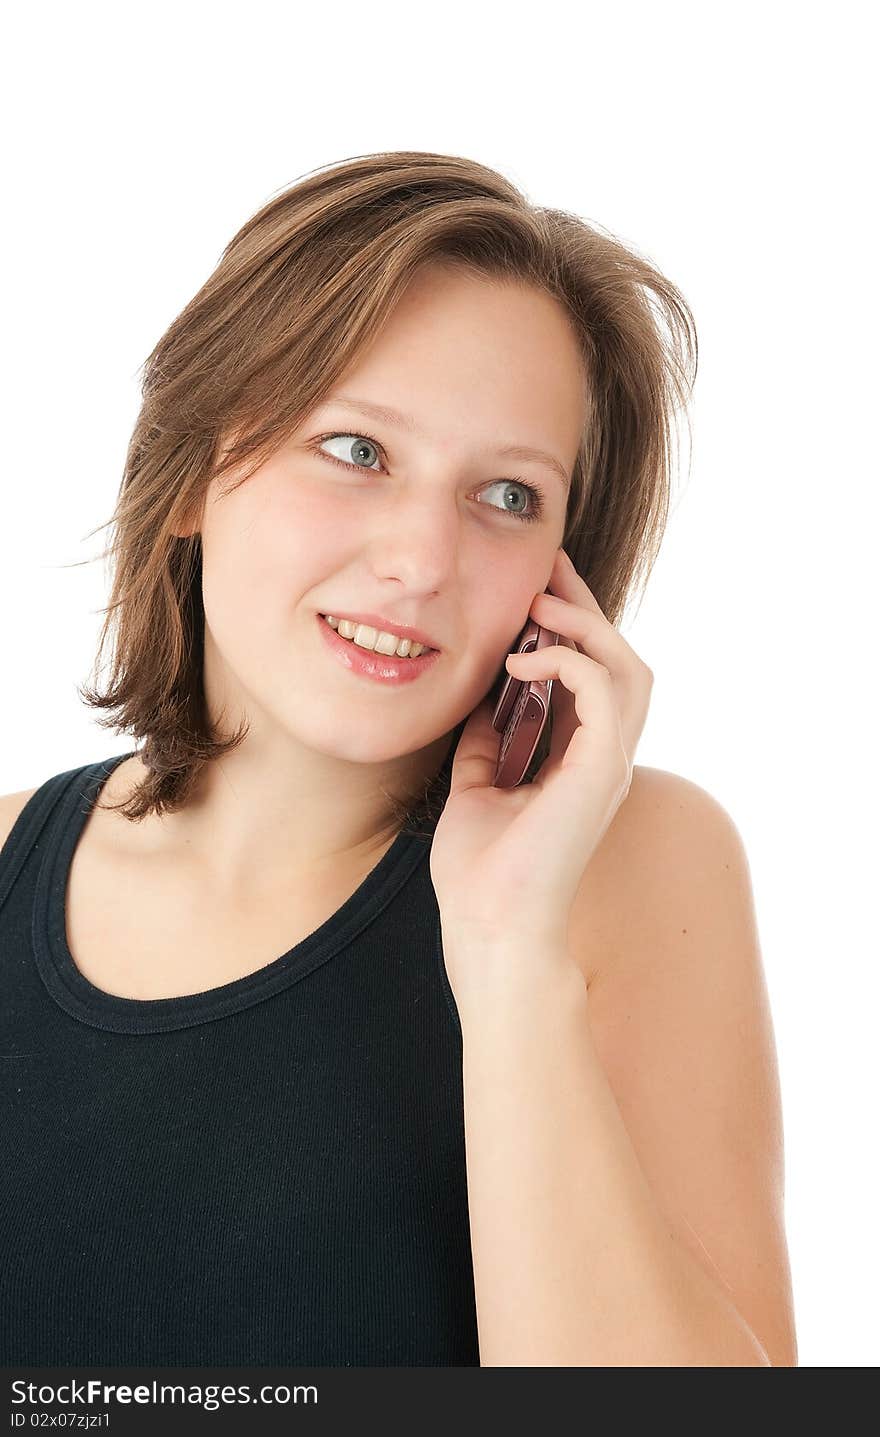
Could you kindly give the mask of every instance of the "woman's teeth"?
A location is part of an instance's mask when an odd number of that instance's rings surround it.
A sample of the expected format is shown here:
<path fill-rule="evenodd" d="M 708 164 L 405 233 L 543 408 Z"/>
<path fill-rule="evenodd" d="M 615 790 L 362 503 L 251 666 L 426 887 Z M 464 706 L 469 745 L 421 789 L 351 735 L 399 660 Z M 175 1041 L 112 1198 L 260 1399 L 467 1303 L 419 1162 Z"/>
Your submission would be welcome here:
<path fill-rule="evenodd" d="M 322 615 L 324 619 L 340 636 L 364 648 L 388 656 L 396 656 L 400 658 L 415 658 L 427 650 L 428 646 L 381 631 L 364 624 L 359 624 L 346 619 L 337 619 L 329 615 Z"/>

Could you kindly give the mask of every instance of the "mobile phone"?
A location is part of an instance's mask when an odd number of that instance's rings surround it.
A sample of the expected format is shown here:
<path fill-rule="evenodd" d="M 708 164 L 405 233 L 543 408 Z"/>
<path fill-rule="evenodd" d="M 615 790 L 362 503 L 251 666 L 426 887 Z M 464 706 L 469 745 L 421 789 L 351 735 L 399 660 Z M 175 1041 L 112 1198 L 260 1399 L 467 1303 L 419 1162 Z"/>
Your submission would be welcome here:
<path fill-rule="evenodd" d="M 553 680 L 523 680 L 511 674 L 506 675 L 493 713 L 492 724 L 501 735 L 496 770 L 492 785 L 504 788 L 515 787 L 521 783 L 533 756 L 549 715 Z M 559 644 L 560 638 L 558 634 L 544 628 L 530 618 L 519 635 L 511 652 L 518 653 L 532 652 L 545 646 Z"/>

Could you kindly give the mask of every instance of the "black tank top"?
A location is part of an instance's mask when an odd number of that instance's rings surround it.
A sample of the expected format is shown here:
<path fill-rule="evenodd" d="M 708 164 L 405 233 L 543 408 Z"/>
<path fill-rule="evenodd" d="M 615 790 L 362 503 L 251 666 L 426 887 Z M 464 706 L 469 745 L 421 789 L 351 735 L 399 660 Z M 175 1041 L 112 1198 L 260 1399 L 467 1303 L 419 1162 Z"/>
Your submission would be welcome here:
<path fill-rule="evenodd" d="M 0 1365 L 479 1366 L 465 1167 L 461 1027 L 443 961 L 438 907 L 430 877 L 426 835 L 403 830 L 357 890 L 321 927 L 261 970 L 206 992 L 151 1001 L 119 997 L 95 988 L 75 966 L 66 939 L 65 894 L 72 855 L 97 794 L 126 753 L 50 777 L 28 800 L 0 853 L 0 1089 L 3 1147 L 0 1187 Z"/>

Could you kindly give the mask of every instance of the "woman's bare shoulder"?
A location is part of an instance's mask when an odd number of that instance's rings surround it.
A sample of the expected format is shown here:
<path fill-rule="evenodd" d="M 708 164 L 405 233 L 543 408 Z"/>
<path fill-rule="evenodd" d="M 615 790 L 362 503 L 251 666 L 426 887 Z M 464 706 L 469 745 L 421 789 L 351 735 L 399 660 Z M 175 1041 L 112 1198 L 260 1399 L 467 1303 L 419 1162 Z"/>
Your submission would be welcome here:
<path fill-rule="evenodd" d="M 570 932 L 577 958 L 589 985 L 600 975 L 635 961 L 635 955 L 656 953 L 658 928 L 675 924 L 682 899 L 689 888 L 704 889 L 705 865 L 719 854 L 721 866 L 742 843 L 732 819 L 718 800 L 696 783 L 679 774 L 657 768 L 634 765 L 631 787 L 585 870 L 573 908 Z"/>

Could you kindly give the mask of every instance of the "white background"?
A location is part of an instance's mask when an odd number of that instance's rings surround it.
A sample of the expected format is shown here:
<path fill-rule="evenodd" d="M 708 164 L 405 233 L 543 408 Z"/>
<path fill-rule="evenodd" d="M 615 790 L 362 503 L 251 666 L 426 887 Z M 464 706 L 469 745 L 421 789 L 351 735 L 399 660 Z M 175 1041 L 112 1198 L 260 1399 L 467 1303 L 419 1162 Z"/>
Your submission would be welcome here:
<path fill-rule="evenodd" d="M 870 215 L 878 115 L 868 104 L 877 69 L 864 4 L 596 5 L 321 6 L 155 3 L 149 5 L 29 4 L 7 22 L 2 105 L 6 212 L 0 235 L 4 288 L 0 605 L 3 639 L 0 793 L 34 787 L 52 774 L 137 746 L 99 727 L 74 690 L 89 677 L 108 583 L 98 556 L 110 532 L 85 537 L 110 517 L 139 400 L 137 372 L 156 340 L 213 269 L 232 234 L 264 202 L 308 171 L 366 152 L 408 148 L 467 155 L 505 173 L 535 202 L 573 210 L 641 250 L 682 289 L 695 314 L 700 347 L 690 476 L 684 463 L 664 546 L 641 605 L 622 630 L 656 673 L 652 705 L 637 761 L 681 773 L 716 795 L 736 821 L 749 853 L 782 1078 L 787 1160 L 787 1215 L 801 1366 L 878 1364 L 878 1029 L 876 681 L 877 232 Z"/>

